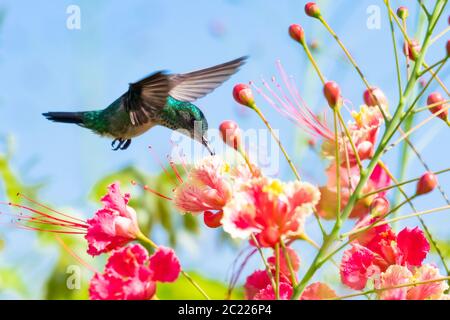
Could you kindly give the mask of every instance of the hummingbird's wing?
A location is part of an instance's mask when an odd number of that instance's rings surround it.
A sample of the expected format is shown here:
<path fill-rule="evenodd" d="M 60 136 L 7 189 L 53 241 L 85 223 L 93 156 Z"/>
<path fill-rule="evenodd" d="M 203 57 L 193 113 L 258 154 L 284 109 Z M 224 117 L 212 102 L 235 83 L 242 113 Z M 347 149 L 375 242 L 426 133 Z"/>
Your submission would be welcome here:
<path fill-rule="evenodd" d="M 131 122 L 134 126 L 145 124 L 160 110 L 164 107 L 170 90 L 170 83 L 169 76 L 163 72 L 159 71 L 135 83 L 131 83 L 129 86 L 129 90 L 125 93 L 123 103 L 126 111 L 129 113 Z"/>
<path fill-rule="evenodd" d="M 210 93 L 225 81 L 238 71 L 239 67 L 243 65 L 248 57 L 241 57 L 239 58 L 228 62 L 204 69 L 183 74 L 176 74 L 170 75 L 170 84 L 171 88 L 169 92 L 169 95 L 178 100 L 188 102 L 192 102 Z"/>

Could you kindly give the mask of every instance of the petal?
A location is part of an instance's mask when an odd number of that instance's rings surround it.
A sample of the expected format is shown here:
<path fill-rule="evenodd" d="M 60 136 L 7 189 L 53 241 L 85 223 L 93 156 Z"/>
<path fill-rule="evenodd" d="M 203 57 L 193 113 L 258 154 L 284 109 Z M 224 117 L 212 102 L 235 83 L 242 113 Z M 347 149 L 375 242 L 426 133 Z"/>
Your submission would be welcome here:
<path fill-rule="evenodd" d="M 133 244 L 118 249 L 113 251 L 106 264 L 106 270 L 109 271 L 114 272 L 121 276 L 126 277 L 134 277 L 138 272 L 140 267 L 148 262 L 148 258 L 149 258 L 147 250 L 143 246 L 139 244 Z"/>
<path fill-rule="evenodd" d="M 447 281 L 440 281 L 438 282 L 433 282 L 426 284 L 418 285 L 410 288 L 407 295 L 408 300 L 440 299 L 441 297 L 448 288 Z M 429 264 L 426 264 L 421 266 L 415 270 L 414 279 L 417 282 L 421 282 L 436 279 L 442 278 L 439 272 L 438 268 Z"/>
<path fill-rule="evenodd" d="M 251 275 L 247 277 L 244 287 L 245 297 L 248 300 L 252 300 L 257 293 L 263 289 L 270 285 L 270 279 L 268 275 L 266 270 L 256 270 L 256 271 L 251 274 Z"/>
<path fill-rule="evenodd" d="M 275 300 L 275 293 L 271 285 L 268 285 L 268 286 L 260 291 L 254 296 L 254 300 Z M 280 300 L 288 300 L 292 297 L 293 289 L 291 285 L 287 283 L 283 282 L 282 281 L 279 285 L 279 294 Z"/>
<path fill-rule="evenodd" d="M 150 258 L 150 268 L 153 272 L 153 280 L 163 282 L 172 282 L 176 280 L 181 272 L 181 268 L 180 263 L 174 252 L 171 248 L 160 246 L 154 254 Z"/>
<path fill-rule="evenodd" d="M 108 193 L 100 200 L 104 203 L 105 207 L 110 209 L 119 211 L 121 214 L 124 213 L 126 214 L 126 207 L 129 200 L 130 196 L 129 194 L 122 195 L 120 191 L 119 182 L 115 182 L 108 186 Z"/>
<path fill-rule="evenodd" d="M 337 296 L 334 290 L 333 290 L 326 284 L 320 282 L 316 282 L 306 287 L 302 294 L 301 299 L 302 300 L 320 300 L 329 299 L 333 298 Z"/>
<path fill-rule="evenodd" d="M 380 275 L 380 279 L 375 283 L 375 287 L 378 289 L 393 287 L 412 282 L 413 277 L 412 273 L 406 267 L 398 265 L 390 265 L 387 270 Z M 380 300 L 405 300 L 407 295 L 408 287 L 402 287 L 398 288 L 380 291 L 379 296 Z"/>
<path fill-rule="evenodd" d="M 340 271 L 341 279 L 342 283 L 353 289 L 358 290 L 362 290 L 366 285 L 368 278 L 376 271 L 374 263 L 375 263 L 375 255 L 373 252 L 366 248 L 357 244 L 353 244 L 351 248 L 345 251 L 341 262 Z"/>
<path fill-rule="evenodd" d="M 422 231 L 418 227 L 412 228 L 414 229 L 405 228 L 398 234 L 397 239 L 397 245 L 402 255 L 402 263 L 406 263 L 412 266 L 419 266 L 425 258 L 428 253 L 430 249 L 430 246 Z"/>

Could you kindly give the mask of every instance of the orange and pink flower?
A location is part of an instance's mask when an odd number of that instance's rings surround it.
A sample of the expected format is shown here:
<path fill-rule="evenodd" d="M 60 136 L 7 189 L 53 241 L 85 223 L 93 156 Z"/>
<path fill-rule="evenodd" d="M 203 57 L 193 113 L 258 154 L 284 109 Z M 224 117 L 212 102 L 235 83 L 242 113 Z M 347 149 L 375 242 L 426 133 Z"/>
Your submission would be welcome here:
<path fill-rule="evenodd" d="M 235 191 L 233 197 L 223 208 L 223 213 L 222 223 L 224 230 L 234 238 L 248 239 L 253 233 L 261 247 L 272 247 L 281 240 L 303 234 L 304 223 L 306 218 L 312 211 L 315 205 L 318 203 L 320 196 L 319 190 L 314 186 L 306 182 L 294 182 L 284 183 L 278 180 L 264 177 L 252 179 L 241 185 L 240 189 Z"/>
<path fill-rule="evenodd" d="M 316 208 L 319 215 L 325 219 L 335 219 L 337 210 L 337 193 L 336 170 L 336 166 L 334 162 L 328 168 L 326 172 L 328 177 L 327 184 L 319 188 L 321 193 L 321 198 Z M 346 206 L 351 195 L 354 191 L 355 186 L 359 183 L 360 173 L 359 168 L 356 166 L 351 167 L 350 170 L 344 167 L 340 166 L 340 185 L 341 207 L 342 209 Z M 364 194 L 389 186 L 391 182 L 391 180 L 389 176 L 381 166 L 377 165 L 363 188 L 362 193 Z M 379 196 L 384 196 L 386 192 L 384 191 L 361 199 L 357 201 L 350 215 L 350 218 L 358 218 L 362 217 L 368 213 L 373 199 Z"/>

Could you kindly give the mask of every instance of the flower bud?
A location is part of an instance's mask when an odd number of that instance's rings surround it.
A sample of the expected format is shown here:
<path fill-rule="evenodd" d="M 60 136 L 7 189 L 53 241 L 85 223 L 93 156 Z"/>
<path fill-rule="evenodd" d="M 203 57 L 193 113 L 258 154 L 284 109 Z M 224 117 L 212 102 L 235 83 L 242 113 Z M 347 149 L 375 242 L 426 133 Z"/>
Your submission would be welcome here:
<path fill-rule="evenodd" d="M 357 147 L 357 149 L 358 155 L 361 161 L 362 160 L 371 159 L 373 156 L 374 152 L 374 148 L 372 143 L 368 141 L 362 141 Z"/>
<path fill-rule="evenodd" d="M 413 39 L 412 39 L 409 44 L 407 43 L 404 44 L 403 49 L 404 54 L 405 54 L 410 60 L 415 61 L 417 56 L 419 53 L 421 49 L 420 43 L 417 40 Z"/>
<path fill-rule="evenodd" d="M 208 227 L 213 228 L 217 228 L 221 226 L 222 225 L 221 220 L 223 216 L 223 212 L 221 211 L 217 212 L 219 213 L 214 213 L 210 211 L 205 211 L 204 214 L 204 222 Z"/>
<path fill-rule="evenodd" d="M 289 28 L 289 34 L 291 37 L 293 39 L 298 42 L 303 44 L 305 39 L 304 38 L 304 30 L 300 25 L 296 24 L 292 24 Z"/>
<path fill-rule="evenodd" d="M 370 211 L 372 216 L 382 216 L 386 215 L 389 211 L 390 205 L 388 200 L 383 196 L 376 196 L 372 201 L 370 205 Z"/>
<path fill-rule="evenodd" d="M 340 106 L 342 103 L 342 101 L 340 89 L 337 83 L 333 81 L 328 81 L 330 82 L 325 83 L 323 91 L 329 105 L 333 109 Z"/>
<path fill-rule="evenodd" d="M 372 107 L 377 106 L 379 102 L 380 106 L 385 106 L 389 105 L 387 99 L 382 90 L 376 87 L 371 87 L 370 89 L 366 89 L 363 94 L 363 98 L 366 105 Z"/>
<path fill-rule="evenodd" d="M 449 58 L 450 56 L 450 40 L 448 40 L 446 44 L 446 53 Z"/>
<path fill-rule="evenodd" d="M 445 100 L 439 92 L 433 92 L 428 96 L 427 101 L 427 105 L 431 105 L 437 104 L 434 106 L 429 108 L 430 112 L 434 114 L 438 113 L 440 111 L 445 108 L 444 100 L 445 102 Z M 448 109 L 438 114 L 439 118 L 445 121 L 447 120 L 448 113 Z M 441 102 L 443 103 L 439 104 L 436 103 L 439 103 Z"/>
<path fill-rule="evenodd" d="M 254 101 L 253 94 L 251 89 L 248 85 L 244 84 L 238 84 L 234 86 L 233 91 L 233 96 L 236 102 L 237 102 L 242 105 L 251 107 L 254 103 Z"/>
<path fill-rule="evenodd" d="M 409 15 L 408 8 L 403 6 L 402 6 L 397 9 L 397 15 L 400 19 L 405 20 Z"/>
<path fill-rule="evenodd" d="M 219 130 L 221 134 L 222 139 L 225 143 L 231 147 L 236 150 L 239 146 L 241 142 L 241 138 L 240 131 L 238 124 L 235 122 L 230 120 L 226 120 L 221 123 L 219 127 Z"/>
<path fill-rule="evenodd" d="M 436 176 L 432 173 L 431 172 L 427 172 L 421 176 L 417 184 L 416 191 L 416 195 L 420 195 L 428 193 L 432 191 L 437 185 L 437 180 Z"/>
<path fill-rule="evenodd" d="M 319 6 L 316 3 L 312 2 L 308 2 L 305 6 L 305 13 L 309 16 L 315 18 L 319 18 L 321 15 Z"/>

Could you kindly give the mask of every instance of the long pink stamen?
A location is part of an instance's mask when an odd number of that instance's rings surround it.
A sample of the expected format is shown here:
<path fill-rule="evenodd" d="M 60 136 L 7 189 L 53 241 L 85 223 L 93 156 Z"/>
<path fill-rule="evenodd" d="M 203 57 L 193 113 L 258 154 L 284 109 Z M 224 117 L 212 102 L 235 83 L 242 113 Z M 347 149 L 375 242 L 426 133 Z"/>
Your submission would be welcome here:
<path fill-rule="evenodd" d="M 17 196 L 24 198 L 29 201 L 41 207 L 51 211 L 55 213 L 59 214 L 67 218 L 78 221 L 84 223 L 85 221 L 81 219 L 68 215 L 56 210 L 41 203 L 23 194 L 19 193 L 17 193 Z"/>
<path fill-rule="evenodd" d="M 54 230 L 39 228 L 21 225 L 19 224 L 15 224 L 17 228 L 27 230 L 36 231 L 53 233 L 68 234 L 86 234 L 86 232 L 67 231 L 61 230 Z"/>
<path fill-rule="evenodd" d="M 45 217 L 49 219 L 65 223 L 70 225 L 75 226 L 86 228 L 88 227 L 88 225 L 84 223 L 78 223 L 66 220 L 61 219 L 50 215 L 32 208 L 23 205 L 12 203 L 7 203 L 7 205 L 20 208 L 34 213 L 41 216 Z"/>
<path fill-rule="evenodd" d="M 168 155 L 168 158 L 167 158 L 169 162 L 169 164 L 176 176 L 178 180 L 182 185 L 183 181 L 183 180 L 180 174 L 179 173 L 179 172 L 174 163 L 173 160 L 170 159 Z"/>
<path fill-rule="evenodd" d="M 169 200 L 173 200 L 169 197 L 164 195 L 163 194 L 148 187 L 148 185 L 143 185 L 143 186 L 138 183 L 134 180 L 130 182 L 132 183 L 130 184 L 140 186 L 143 190 L 158 196 L 165 199 Z"/>

